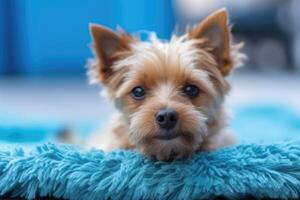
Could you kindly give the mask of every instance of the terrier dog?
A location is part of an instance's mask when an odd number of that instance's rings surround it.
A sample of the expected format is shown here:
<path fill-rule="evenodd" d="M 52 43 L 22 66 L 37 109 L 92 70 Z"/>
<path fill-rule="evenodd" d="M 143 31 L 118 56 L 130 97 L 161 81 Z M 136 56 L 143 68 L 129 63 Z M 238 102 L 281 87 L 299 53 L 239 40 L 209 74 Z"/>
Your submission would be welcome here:
<path fill-rule="evenodd" d="M 119 112 L 119 116 L 115 121 L 111 130 L 100 134 L 95 134 L 88 140 L 88 145 L 107 150 L 119 148 L 130 149 L 136 149 L 151 158 L 167 161 L 188 157 L 199 151 L 211 151 L 235 143 L 235 138 L 226 130 L 228 118 L 225 113 L 223 104 L 225 95 L 229 92 L 229 85 L 225 79 L 235 66 L 239 65 L 243 56 L 239 52 L 242 44 L 232 45 L 231 36 L 226 9 L 221 9 L 210 15 L 197 25 L 190 29 L 182 36 L 172 36 L 169 42 L 160 41 L 155 35 L 151 36 L 149 41 L 144 42 L 124 32 L 115 33 L 108 29 L 98 25 L 92 24 L 90 28 L 92 39 L 92 48 L 96 58 L 89 64 L 89 74 L 93 82 L 101 83 L 108 97 L 114 104 Z"/>

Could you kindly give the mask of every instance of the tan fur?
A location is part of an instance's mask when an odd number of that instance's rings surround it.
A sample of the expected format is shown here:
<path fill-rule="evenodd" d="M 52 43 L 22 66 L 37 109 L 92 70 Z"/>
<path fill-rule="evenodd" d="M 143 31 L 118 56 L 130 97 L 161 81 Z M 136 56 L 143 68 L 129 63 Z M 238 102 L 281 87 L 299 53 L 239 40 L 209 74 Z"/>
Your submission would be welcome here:
<path fill-rule="evenodd" d="M 162 42 L 152 35 L 149 42 L 142 42 L 123 33 L 118 35 L 107 29 L 96 25 L 91 25 L 91 31 L 96 59 L 91 62 L 90 73 L 92 80 L 100 82 L 107 92 L 108 97 L 113 101 L 119 111 L 120 115 L 111 130 L 98 136 L 93 136 L 87 144 L 97 147 L 101 147 L 107 150 L 119 148 L 137 149 L 149 157 L 154 157 L 160 160 L 170 160 L 189 156 L 200 150 L 212 150 L 232 144 L 236 141 L 227 130 L 227 118 L 223 106 L 224 97 L 229 92 L 229 86 L 225 78 L 240 61 L 242 57 L 239 52 L 240 46 L 235 46 L 231 43 L 226 10 L 222 9 L 211 15 L 184 36 L 179 37 L 173 36 L 169 43 Z M 161 140 L 154 137 L 167 132 L 159 127 L 155 121 L 155 114 L 163 108 L 171 108 L 179 113 L 179 119 L 174 129 L 169 131 L 173 134 L 181 136 L 168 140 Z M 198 97 L 192 99 L 184 94 L 182 88 L 188 84 L 193 84 L 201 90 Z M 135 86 L 143 86 L 147 92 L 144 100 L 137 100 L 132 97 L 131 92 Z"/>

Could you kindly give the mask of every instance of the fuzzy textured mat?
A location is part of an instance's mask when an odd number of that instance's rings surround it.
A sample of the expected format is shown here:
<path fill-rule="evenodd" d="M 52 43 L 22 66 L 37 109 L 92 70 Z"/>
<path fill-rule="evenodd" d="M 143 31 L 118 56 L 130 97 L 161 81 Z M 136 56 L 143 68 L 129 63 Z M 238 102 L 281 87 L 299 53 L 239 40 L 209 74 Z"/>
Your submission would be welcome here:
<path fill-rule="evenodd" d="M 97 150 L 84 151 L 74 146 L 59 146 L 52 144 L 43 145 L 30 152 L 26 152 L 19 147 L 12 151 L 0 150 L 0 196 L 12 195 L 16 197 L 24 197 L 30 199 L 43 196 L 67 199 L 183 199 L 212 199 L 221 196 L 236 199 L 252 196 L 259 198 L 278 198 L 283 199 L 292 198 L 296 199 L 300 198 L 300 141 L 295 141 L 268 145 L 262 145 L 250 144 L 227 148 L 211 153 L 199 153 L 189 160 L 177 161 L 172 163 L 154 162 L 146 159 L 137 152 L 129 151 L 116 151 L 108 154 Z"/>

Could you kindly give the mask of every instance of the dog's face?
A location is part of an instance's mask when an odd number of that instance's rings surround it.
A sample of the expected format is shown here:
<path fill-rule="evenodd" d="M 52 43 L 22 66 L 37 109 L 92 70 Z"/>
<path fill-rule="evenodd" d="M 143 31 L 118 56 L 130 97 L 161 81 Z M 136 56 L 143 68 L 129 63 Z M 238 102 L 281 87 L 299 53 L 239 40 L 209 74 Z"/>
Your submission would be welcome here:
<path fill-rule="evenodd" d="M 169 43 L 163 43 L 154 36 L 149 42 L 143 42 L 124 33 L 116 34 L 105 28 L 95 25 L 90 26 L 93 39 L 93 45 L 96 56 L 96 60 L 91 71 L 96 79 L 101 81 L 109 96 L 123 115 L 128 125 L 126 134 L 129 134 L 130 142 L 139 150 L 149 156 L 162 160 L 175 159 L 190 155 L 197 150 L 209 131 L 209 127 L 217 117 L 217 112 L 228 90 L 228 86 L 224 78 L 231 70 L 234 63 L 232 48 L 230 44 L 230 34 L 227 22 L 227 14 L 224 9 L 214 13 L 185 35 L 181 37 L 173 37 Z"/>

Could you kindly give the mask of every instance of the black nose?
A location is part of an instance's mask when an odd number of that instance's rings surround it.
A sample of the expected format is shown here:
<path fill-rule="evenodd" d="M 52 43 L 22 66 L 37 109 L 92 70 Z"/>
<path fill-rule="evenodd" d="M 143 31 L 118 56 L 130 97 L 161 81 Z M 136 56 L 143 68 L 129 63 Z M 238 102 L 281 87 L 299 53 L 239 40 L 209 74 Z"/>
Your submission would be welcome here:
<path fill-rule="evenodd" d="M 169 130 L 170 129 L 174 128 L 176 124 L 178 119 L 178 115 L 177 112 L 171 109 L 161 109 L 156 115 L 156 121 L 159 126 L 163 129 Z"/>

